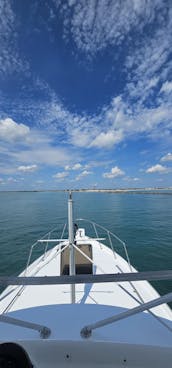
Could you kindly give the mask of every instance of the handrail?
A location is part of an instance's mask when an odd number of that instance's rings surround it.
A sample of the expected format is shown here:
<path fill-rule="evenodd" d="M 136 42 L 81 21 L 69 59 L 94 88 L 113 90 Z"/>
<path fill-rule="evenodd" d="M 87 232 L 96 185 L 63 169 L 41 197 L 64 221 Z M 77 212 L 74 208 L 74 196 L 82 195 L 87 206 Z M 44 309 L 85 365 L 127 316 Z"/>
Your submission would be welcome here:
<path fill-rule="evenodd" d="M 42 243 L 48 242 L 53 243 L 55 242 L 68 241 L 68 239 L 60 238 L 62 239 L 40 239 L 36 241 Z M 83 241 L 87 242 L 91 240 L 98 240 L 98 241 L 102 240 L 106 240 L 106 238 L 98 238 L 100 237 L 96 238 L 90 238 L 89 236 L 89 239 L 82 239 L 82 242 L 85 242 Z"/>
<path fill-rule="evenodd" d="M 103 274 L 93 275 L 89 274 L 85 275 L 83 274 L 71 276 L 66 275 L 62 276 L 21 276 L 17 277 L 13 276 L 0 276 L 0 285 L 42 285 L 65 284 L 71 284 L 94 283 L 118 282 L 135 281 L 141 281 L 148 280 L 146 281 L 165 280 L 172 280 L 172 270 L 165 270 L 161 271 L 153 271 L 139 272 L 127 273 L 107 274 Z"/>
<path fill-rule="evenodd" d="M 132 268 L 129 256 L 127 249 L 127 247 L 126 243 L 122 240 L 115 234 L 111 232 L 111 231 L 107 229 L 103 226 L 98 224 L 97 223 L 87 219 L 81 218 L 77 218 L 76 221 L 83 221 L 88 223 L 92 225 L 96 235 L 96 237 L 98 237 L 98 233 L 96 227 L 96 226 L 103 230 L 107 233 L 109 240 L 110 245 L 115 257 L 115 250 L 111 240 L 111 236 L 115 238 L 123 247 L 127 261 L 130 271 L 132 271 Z"/>
<path fill-rule="evenodd" d="M 43 241 L 38 240 L 34 243 L 31 245 L 27 261 L 24 275 L 26 276 L 31 259 L 33 251 L 33 250 L 36 246 L 37 245 L 44 243 L 43 239 L 44 240 L 47 236 L 50 238 L 51 233 L 55 231 L 58 227 L 59 226 L 56 226 L 44 235 L 41 240 Z M 45 242 L 46 243 L 45 245 L 43 257 L 43 261 L 45 259 L 45 255 L 47 251 L 49 242 L 50 242 L 50 239 L 46 239 Z M 60 238 L 62 241 L 66 227 L 66 222 L 63 227 L 62 233 Z"/>
<path fill-rule="evenodd" d="M 171 332 L 172 332 L 172 327 L 169 326 L 160 316 L 156 315 L 153 311 L 149 309 L 148 311 L 150 315 L 154 318 L 161 324 Z M 139 294 L 139 297 L 141 297 L 141 300 L 140 300 L 137 298 L 123 286 L 120 283 L 118 286 L 134 300 L 139 304 L 140 304 L 140 305 L 144 303 L 144 301 L 142 297 Z"/>
<path fill-rule="evenodd" d="M 22 291 L 23 292 L 25 286 L 24 285 L 23 283 L 21 289 L 20 287 L 17 293 L 7 306 L 3 312 L 3 313 L 7 312 L 18 296 L 21 295 Z M 56 256 L 57 256 L 63 252 L 65 251 L 65 250 L 68 246 L 68 244 L 66 245 L 62 248 L 58 249 L 57 254 L 56 252 Z M 35 274 L 37 274 L 38 270 L 39 271 L 37 268 L 36 273 L 35 272 L 31 277 L 35 278 Z M 23 277 L 23 276 L 18 276 L 20 277 L 16 277 L 18 278 Z M 29 278 L 25 276 L 24 277 L 25 279 Z M 50 262 L 51 259 L 50 258 L 48 262 Z M 5 294 L 4 299 L 6 296 Z M 8 284 L 11 285 L 13 284 Z M 45 263 L 44 264 L 45 266 Z M 7 287 L 7 284 L 6 285 Z"/>
<path fill-rule="evenodd" d="M 0 276 L 0 285 L 37 285 L 72 284 L 90 283 L 119 282 L 131 281 L 156 280 L 168 280 L 172 279 L 172 270 L 164 270 L 162 271 L 156 271 L 140 272 L 130 273 L 114 274 L 86 275 L 64 276 L 43 276 L 39 277 L 35 276 L 31 277 L 5 277 Z M 145 311 L 162 304 L 167 303 L 172 301 L 172 292 L 165 295 L 155 299 L 146 303 L 141 304 L 134 308 L 113 316 L 89 325 L 85 326 L 81 329 L 80 333 L 83 338 L 87 338 L 91 336 L 92 330 L 105 326 L 120 320 Z M 51 332 L 51 331 L 48 327 L 33 323 L 16 319 L 8 316 L 4 315 L 0 315 L 0 322 L 12 324 L 27 328 L 36 330 L 40 332 L 40 338 L 48 338 Z"/>
<path fill-rule="evenodd" d="M 63 238 L 66 227 L 66 222 L 63 227 L 62 233 L 60 238 L 56 239 L 50 239 L 50 237 L 51 233 L 55 231 L 58 227 L 57 226 L 52 229 L 42 237 L 42 239 L 37 240 L 35 243 L 31 245 L 26 266 L 24 275 L 26 276 L 27 275 L 28 267 L 29 267 L 33 251 L 34 248 L 41 243 L 42 244 L 46 243 L 45 244 L 43 259 L 44 260 L 45 258 L 49 243 L 64 241 L 66 241 L 67 240 Z M 91 224 L 97 237 L 93 240 L 104 240 L 104 238 L 100 238 L 98 237 L 98 233 L 96 227 L 98 227 L 106 232 L 108 237 L 111 248 L 113 251 L 115 257 L 115 250 L 113 245 L 112 242 L 111 236 L 113 237 L 123 246 L 127 261 L 130 271 L 132 271 L 132 269 L 127 249 L 126 243 L 120 239 L 117 235 L 113 233 L 104 227 L 92 221 L 82 218 L 78 218 L 80 219 L 76 219 L 76 221 L 84 221 Z M 47 237 L 49 238 L 47 240 L 46 236 Z M 92 238 L 89 239 L 92 240 Z"/>
<path fill-rule="evenodd" d="M 91 336 L 92 330 L 105 326 L 106 326 L 115 322 L 129 317 L 137 314 L 141 312 L 143 312 L 152 308 L 172 301 L 172 293 L 168 293 L 163 296 L 160 297 L 145 303 L 121 313 L 97 322 L 83 327 L 80 332 L 81 337 L 85 338 L 89 338 Z"/>
<path fill-rule="evenodd" d="M 0 322 L 6 323 L 9 324 L 15 325 L 26 328 L 35 330 L 40 332 L 40 337 L 44 339 L 49 337 L 50 333 L 51 335 L 51 331 L 48 327 L 34 323 L 26 321 L 25 321 L 1 314 L 0 317 Z"/>
<path fill-rule="evenodd" d="M 99 227 L 107 232 L 108 232 L 113 236 L 114 236 L 116 240 L 117 240 L 123 245 L 126 243 L 120 239 L 117 235 L 113 233 L 109 230 L 104 227 L 104 226 L 97 224 L 97 223 L 87 219 L 81 218 L 77 218 L 76 221 L 84 221 L 89 223 L 93 225 L 95 225 Z"/>

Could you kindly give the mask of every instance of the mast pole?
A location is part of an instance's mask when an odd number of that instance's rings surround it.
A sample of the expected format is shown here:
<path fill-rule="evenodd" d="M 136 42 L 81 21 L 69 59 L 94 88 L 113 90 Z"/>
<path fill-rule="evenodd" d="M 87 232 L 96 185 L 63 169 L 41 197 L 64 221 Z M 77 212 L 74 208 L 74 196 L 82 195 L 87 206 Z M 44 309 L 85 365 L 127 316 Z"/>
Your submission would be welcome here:
<path fill-rule="evenodd" d="M 73 222 L 73 207 L 72 192 L 69 193 L 68 206 L 68 224 L 69 242 L 69 274 L 70 276 L 74 276 L 75 274 L 75 250 L 73 246 L 74 239 Z M 71 303 L 75 303 L 75 284 L 74 284 L 72 285 L 71 286 Z"/>

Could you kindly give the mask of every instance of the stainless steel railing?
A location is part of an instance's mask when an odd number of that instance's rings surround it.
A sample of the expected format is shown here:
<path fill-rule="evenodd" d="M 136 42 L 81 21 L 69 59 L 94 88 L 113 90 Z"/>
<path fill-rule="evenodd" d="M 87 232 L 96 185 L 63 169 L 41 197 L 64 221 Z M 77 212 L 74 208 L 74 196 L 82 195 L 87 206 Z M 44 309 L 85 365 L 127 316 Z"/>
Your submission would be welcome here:
<path fill-rule="evenodd" d="M 42 237 L 42 240 L 46 238 L 47 238 L 47 241 L 45 243 L 38 240 L 33 244 L 31 245 L 27 261 L 24 275 L 26 276 L 28 271 L 28 266 L 29 268 L 30 263 L 33 253 L 34 249 L 39 245 L 40 247 L 40 244 L 44 244 L 44 248 L 42 260 L 44 260 L 46 256 L 51 238 L 51 234 L 57 230 L 58 228 L 57 226 L 51 230 Z M 62 231 L 62 233 L 60 239 L 64 239 L 63 238 L 65 232 L 66 226 L 68 224 L 64 224 Z"/>
<path fill-rule="evenodd" d="M 168 280 L 172 279 L 172 270 L 167 270 L 163 271 L 155 271 L 130 273 L 114 274 L 85 275 L 63 276 L 20 277 L 0 277 L 0 284 L 7 285 L 46 285 L 69 284 L 94 283 L 116 282 L 133 281 L 138 281 L 145 280 L 149 281 L 154 280 Z M 165 295 L 143 304 L 119 314 L 111 317 L 83 327 L 80 332 L 81 336 L 84 338 L 90 337 L 93 330 L 110 324 L 115 322 L 129 317 L 141 312 L 148 310 L 152 308 L 172 301 L 172 292 Z M 40 338 L 48 338 L 51 332 L 51 331 L 48 327 L 25 321 L 1 314 L 0 317 L 0 322 L 8 323 L 35 330 L 40 331 Z"/>
<path fill-rule="evenodd" d="M 103 226 L 98 224 L 97 223 L 87 219 L 82 218 L 78 218 L 77 220 L 76 218 L 76 222 L 78 221 L 82 221 L 91 225 L 92 225 L 93 229 L 93 230 L 95 233 L 97 239 L 99 237 L 98 232 L 98 228 L 102 230 L 107 234 L 107 239 L 108 237 L 110 247 L 112 250 L 115 258 L 116 258 L 116 254 L 115 247 L 114 247 L 112 239 L 114 239 L 121 245 L 122 245 L 126 259 L 127 262 L 129 267 L 130 271 L 132 271 L 132 268 L 128 252 L 126 243 L 122 240 L 115 234 L 110 231 Z"/>
<path fill-rule="evenodd" d="M 142 304 L 134 308 L 130 309 L 126 311 L 105 319 L 89 325 L 85 326 L 81 329 L 80 333 L 83 338 L 89 338 L 91 335 L 93 330 L 94 330 L 101 327 L 106 326 L 113 323 L 129 317 L 137 314 L 151 309 L 152 308 L 172 301 L 172 293 L 168 293 L 163 296 Z"/>
<path fill-rule="evenodd" d="M 2 314 L 0 316 L 0 322 L 1 322 L 26 328 L 38 331 L 40 333 L 40 337 L 44 339 L 48 338 L 50 336 L 51 332 L 51 331 L 48 327 L 38 324 L 26 321 L 25 321 L 18 319 Z"/>
<path fill-rule="evenodd" d="M 26 276 L 28 277 L 22 276 L 0 276 L 0 285 L 6 285 L 4 286 L 13 285 L 48 285 L 71 284 L 94 283 L 120 282 L 133 281 L 141 281 L 148 280 L 146 281 L 168 280 L 172 280 L 172 270 L 164 270 L 160 271 L 151 271 L 122 273 L 106 274 L 99 274 L 95 275 L 89 274 L 83 275 L 85 274 L 80 274 L 73 276 L 66 275 L 60 276 Z M 64 251 L 64 247 L 60 252 Z"/>

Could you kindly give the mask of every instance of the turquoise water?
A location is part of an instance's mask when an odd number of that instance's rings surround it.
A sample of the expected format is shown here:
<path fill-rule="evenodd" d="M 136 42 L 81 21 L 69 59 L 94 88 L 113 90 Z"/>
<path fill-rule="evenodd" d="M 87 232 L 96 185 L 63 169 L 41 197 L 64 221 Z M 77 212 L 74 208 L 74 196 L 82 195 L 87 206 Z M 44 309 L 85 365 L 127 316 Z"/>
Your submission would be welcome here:
<path fill-rule="evenodd" d="M 149 194 L 125 193 L 126 194 L 103 193 L 74 193 L 73 196 L 75 208 L 74 213 L 76 218 L 83 217 L 94 221 L 106 227 L 117 235 L 127 243 L 129 255 L 133 266 L 140 270 L 153 270 L 172 269 L 172 194 L 168 195 L 163 193 L 157 195 Z M 66 221 L 67 213 L 67 193 L 51 192 L 0 192 L 0 275 L 10 275 L 19 273 L 25 266 L 31 244 L 51 229 L 58 225 L 58 228 L 55 236 L 60 236 L 63 225 Z M 172 290 L 172 281 L 153 283 L 161 294 Z M 40 255 L 41 244 L 35 255 L 36 256 Z"/>

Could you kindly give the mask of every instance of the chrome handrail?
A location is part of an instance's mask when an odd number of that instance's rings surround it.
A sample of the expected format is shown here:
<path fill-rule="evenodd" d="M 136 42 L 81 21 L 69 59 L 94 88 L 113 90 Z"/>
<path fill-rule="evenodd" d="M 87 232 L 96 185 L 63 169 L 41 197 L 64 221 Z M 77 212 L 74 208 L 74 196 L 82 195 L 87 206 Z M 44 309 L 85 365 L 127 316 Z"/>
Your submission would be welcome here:
<path fill-rule="evenodd" d="M 97 223 L 87 219 L 81 218 L 77 218 L 76 221 L 82 221 L 88 223 L 92 225 L 95 233 L 96 235 L 96 237 L 98 237 L 98 233 L 96 227 L 98 227 L 106 232 L 109 240 L 110 246 L 113 252 L 115 258 L 116 256 L 115 247 L 113 245 L 112 241 L 111 236 L 120 243 L 123 247 L 126 258 L 130 271 L 132 271 L 132 268 L 128 252 L 127 248 L 127 244 L 122 240 L 115 234 L 111 232 L 111 231 L 107 229 L 103 226 L 98 224 Z"/>
<path fill-rule="evenodd" d="M 90 275 L 59 276 L 21 277 L 0 277 L 0 284 L 11 285 L 49 285 L 70 284 L 93 283 L 116 282 L 149 280 L 166 280 L 172 279 L 172 270 L 166 270 L 162 271 L 156 271 L 140 272 L 116 274 Z M 138 306 L 114 316 L 83 327 L 80 332 L 82 338 L 86 338 L 90 337 L 93 330 L 113 323 L 114 322 L 127 318 L 141 312 L 148 311 L 152 308 L 172 301 L 172 293 L 169 293 L 148 302 L 141 304 Z M 27 328 L 36 330 L 40 332 L 40 337 L 44 338 L 48 338 L 51 332 L 51 331 L 48 327 L 35 324 L 31 322 L 24 321 L 2 314 L 0 316 L 0 322 L 12 324 Z M 62 252 L 70 245 L 68 244 L 63 248 L 59 251 Z M 172 332 L 170 327 L 163 323 L 165 327 L 169 329 Z"/>
<path fill-rule="evenodd" d="M 31 245 L 27 261 L 25 270 L 24 275 L 25 277 L 27 274 L 28 268 L 30 264 L 30 263 L 34 248 L 41 243 L 42 245 L 43 243 L 44 242 L 40 242 L 38 239 L 36 242 Z M 58 226 L 56 226 L 56 227 L 52 229 L 47 233 L 44 236 L 43 234 L 42 240 L 46 238 L 47 236 L 48 238 L 45 244 L 44 248 L 44 252 L 42 260 L 44 260 L 48 249 L 50 237 L 52 232 L 53 233 L 56 229 L 57 231 Z M 60 238 L 62 239 L 63 238 L 66 227 L 66 222 L 63 227 L 62 233 Z"/>
<path fill-rule="evenodd" d="M 51 332 L 51 331 L 48 327 L 38 324 L 22 320 L 18 319 L 2 314 L 0 316 L 0 322 L 9 324 L 19 326 L 21 327 L 30 329 L 38 331 L 40 333 L 40 337 L 44 339 L 48 338 L 50 336 Z"/>
<path fill-rule="evenodd" d="M 85 338 L 89 338 L 91 335 L 93 330 L 113 323 L 118 321 L 129 317 L 148 310 L 152 308 L 172 301 L 172 293 L 169 293 L 157 298 L 133 308 L 126 311 L 118 314 L 106 319 L 98 321 L 97 322 L 83 327 L 80 332 L 81 337 Z"/>

